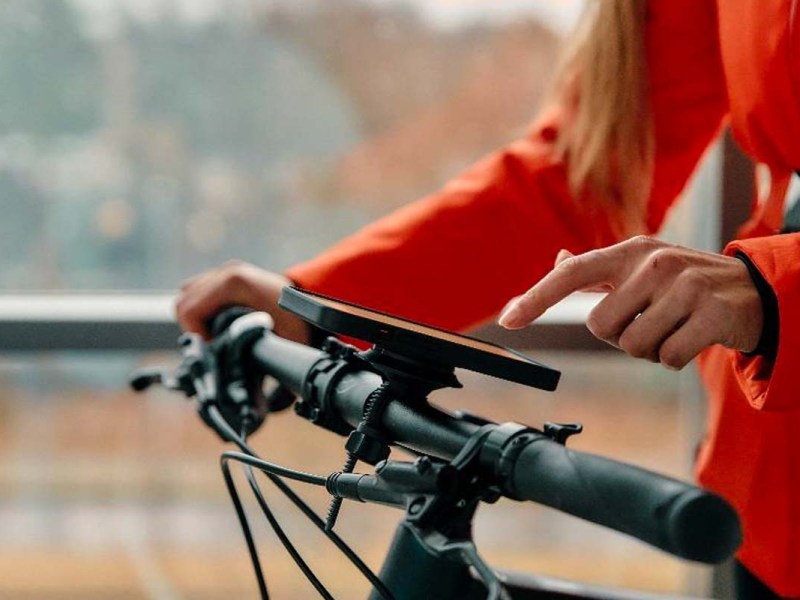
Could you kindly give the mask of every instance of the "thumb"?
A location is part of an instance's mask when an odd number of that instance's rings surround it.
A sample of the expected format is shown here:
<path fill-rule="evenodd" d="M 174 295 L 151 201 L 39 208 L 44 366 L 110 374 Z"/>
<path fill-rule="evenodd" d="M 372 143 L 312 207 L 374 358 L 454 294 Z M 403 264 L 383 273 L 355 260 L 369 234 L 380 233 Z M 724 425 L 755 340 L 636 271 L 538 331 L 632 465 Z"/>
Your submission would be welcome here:
<path fill-rule="evenodd" d="M 556 266 L 565 260 L 576 256 L 568 250 L 562 248 L 558 253 L 554 263 Z"/>

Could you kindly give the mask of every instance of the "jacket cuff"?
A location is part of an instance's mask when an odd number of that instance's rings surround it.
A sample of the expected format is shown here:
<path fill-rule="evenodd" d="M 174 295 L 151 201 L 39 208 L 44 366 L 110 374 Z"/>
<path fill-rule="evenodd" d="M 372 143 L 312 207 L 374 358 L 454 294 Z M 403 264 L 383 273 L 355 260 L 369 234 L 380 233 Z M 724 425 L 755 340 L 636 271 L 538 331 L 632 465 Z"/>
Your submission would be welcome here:
<path fill-rule="evenodd" d="M 768 410 L 786 410 L 800 407 L 800 396 L 797 392 L 797 374 L 800 358 L 800 234 L 787 234 L 734 241 L 726 247 L 724 253 L 730 256 L 737 256 L 748 264 L 757 286 L 759 277 L 771 289 L 776 300 L 775 305 L 769 306 L 769 299 L 764 304 L 766 329 L 771 319 L 776 324 L 778 344 L 774 353 L 750 353 L 732 352 L 734 372 L 741 388 L 754 408 Z"/>
<path fill-rule="evenodd" d="M 755 349 L 750 352 L 745 352 L 745 356 L 761 356 L 770 360 L 775 360 L 779 339 L 779 315 L 777 298 L 773 289 L 747 255 L 741 252 L 736 252 L 733 256 L 743 262 L 747 268 L 750 276 L 760 296 L 763 315 L 763 323 L 761 336 Z"/>

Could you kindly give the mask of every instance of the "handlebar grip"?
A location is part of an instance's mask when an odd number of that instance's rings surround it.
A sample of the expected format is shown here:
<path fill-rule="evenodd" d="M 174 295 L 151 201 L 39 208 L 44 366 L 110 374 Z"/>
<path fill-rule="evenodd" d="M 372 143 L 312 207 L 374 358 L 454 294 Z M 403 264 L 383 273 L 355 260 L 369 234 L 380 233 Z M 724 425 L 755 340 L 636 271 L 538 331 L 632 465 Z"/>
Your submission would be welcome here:
<path fill-rule="evenodd" d="M 227 306 L 213 316 L 206 320 L 204 324 L 211 337 L 215 338 L 222 334 L 231 324 L 239 318 L 254 311 L 252 309 L 241 306 Z"/>
<path fill-rule="evenodd" d="M 738 516 L 732 507 L 719 496 L 680 481 L 608 459 L 571 450 L 544 437 L 538 437 L 520 453 L 510 477 L 513 493 L 520 499 L 532 500 L 635 537 L 682 558 L 707 563 L 717 563 L 731 556 L 741 542 L 742 536 Z"/>

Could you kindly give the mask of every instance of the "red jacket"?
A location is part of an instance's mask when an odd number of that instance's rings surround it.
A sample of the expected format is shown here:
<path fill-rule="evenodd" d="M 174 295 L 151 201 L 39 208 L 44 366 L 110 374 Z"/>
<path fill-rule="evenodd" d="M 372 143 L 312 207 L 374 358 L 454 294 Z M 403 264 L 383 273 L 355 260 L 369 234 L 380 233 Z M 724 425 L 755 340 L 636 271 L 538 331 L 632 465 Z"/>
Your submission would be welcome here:
<path fill-rule="evenodd" d="M 755 160 L 770 167 L 771 180 L 742 235 L 748 238 L 731 244 L 725 252 L 744 251 L 775 290 L 779 307 L 779 351 L 773 363 L 717 347 L 706 350 L 699 361 L 710 402 L 708 432 L 698 463 L 698 481 L 731 500 L 743 519 L 745 539 L 738 558 L 779 594 L 800 596 L 800 388 L 792 377 L 800 371 L 800 234 L 774 235 L 781 226 L 782 203 L 790 173 L 800 167 L 800 0 L 651 0 L 646 32 L 650 92 L 655 124 L 656 161 L 653 186 L 647 213 L 647 229 L 655 233 L 701 156 L 727 117 L 740 144 Z M 577 203 L 570 195 L 564 166 L 553 152 L 553 141 L 566 116 L 558 106 L 542 115 L 527 136 L 483 160 L 436 194 L 410 205 L 369 226 L 314 259 L 289 270 L 289 277 L 306 287 L 445 328 L 464 330 L 493 317 L 511 297 L 524 291 L 550 270 L 561 247 L 579 253 L 618 241 L 599 202 Z"/>

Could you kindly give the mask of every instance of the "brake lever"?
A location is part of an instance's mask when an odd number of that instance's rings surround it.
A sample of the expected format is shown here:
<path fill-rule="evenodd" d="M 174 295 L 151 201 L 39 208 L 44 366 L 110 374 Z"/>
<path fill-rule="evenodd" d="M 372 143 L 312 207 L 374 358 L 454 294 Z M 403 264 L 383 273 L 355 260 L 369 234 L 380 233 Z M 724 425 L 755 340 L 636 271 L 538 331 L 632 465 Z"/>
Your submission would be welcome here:
<path fill-rule="evenodd" d="M 170 379 L 169 373 L 165 370 L 149 368 L 136 369 L 129 377 L 129 384 L 135 392 L 142 392 L 154 385 L 161 385 L 173 389 L 164 383 Z"/>
<path fill-rule="evenodd" d="M 140 392 L 154 385 L 160 385 L 169 390 L 182 392 L 187 397 L 197 399 L 197 409 L 203 421 L 227 441 L 227 437 L 218 431 L 208 414 L 209 406 L 214 405 L 234 431 L 250 435 L 262 424 L 268 412 L 286 408 L 294 399 L 294 395 L 280 387 L 266 398 L 262 388 L 263 376 L 250 371 L 245 364 L 251 347 L 267 332 L 273 329 L 273 319 L 265 313 L 229 309 L 215 319 L 215 327 L 225 327 L 224 331 L 219 331 L 213 341 L 207 343 L 197 334 L 185 333 L 178 339 L 183 362 L 173 371 L 162 369 L 144 369 L 133 372 L 128 382 L 135 391 Z"/>
<path fill-rule="evenodd" d="M 135 392 L 142 392 L 155 385 L 163 387 L 168 390 L 180 392 L 189 397 L 195 397 L 198 392 L 197 379 L 203 379 L 209 371 L 209 360 L 206 354 L 205 346 L 200 337 L 193 334 L 182 334 L 178 341 L 183 358 L 181 364 L 173 370 L 162 368 L 143 368 L 133 371 L 129 377 L 129 384 Z M 208 388 L 210 382 L 205 382 L 201 387 Z"/>

